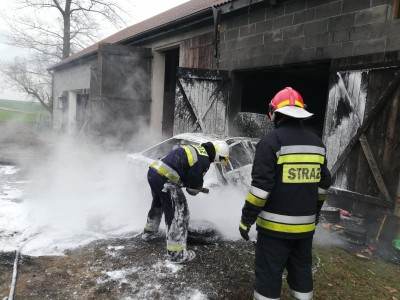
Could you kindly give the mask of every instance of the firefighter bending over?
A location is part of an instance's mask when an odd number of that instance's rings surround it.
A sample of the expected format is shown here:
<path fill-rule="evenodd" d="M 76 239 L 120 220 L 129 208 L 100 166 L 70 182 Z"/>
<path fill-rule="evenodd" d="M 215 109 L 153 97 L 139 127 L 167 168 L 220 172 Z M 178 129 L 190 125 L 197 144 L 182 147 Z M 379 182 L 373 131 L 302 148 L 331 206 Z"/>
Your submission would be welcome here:
<path fill-rule="evenodd" d="M 239 229 L 243 238 L 247 240 L 250 228 L 256 221 L 258 234 L 256 247 L 255 264 L 255 282 L 254 299 L 279 299 L 281 293 L 282 275 L 285 268 L 288 272 L 287 281 L 289 285 L 291 296 L 295 299 L 313 299 L 312 257 L 312 240 L 326 191 L 331 183 L 331 176 L 327 168 L 326 151 L 321 139 L 312 132 L 303 127 L 301 120 L 313 116 L 305 108 L 303 100 L 300 94 L 292 88 L 287 87 L 276 94 L 269 106 L 269 117 L 274 123 L 275 129 L 261 139 L 256 149 L 252 173 L 252 183 L 243 208 Z"/>
<path fill-rule="evenodd" d="M 188 207 L 185 196 L 181 188 L 186 187 L 187 192 L 194 196 L 203 188 L 203 178 L 212 162 L 221 163 L 226 163 L 229 158 L 229 148 L 226 142 L 222 141 L 204 143 L 200 145 L 184 145 L 174 149 L 162 159 L 151 164 L 148 173 L 148 181 L 151 188 L 153 199 L 152 203 L 142 237 L 145 240 L 150 240 L 157 236 L 161 218 L 164 212 L 166 222 L 167 254 L 169 261 L 176 263 L 183 263 L 192 260 L 195 256 L 195 252 L 191 250 L 186 250 L 186 245 L 189 216 Z"/>

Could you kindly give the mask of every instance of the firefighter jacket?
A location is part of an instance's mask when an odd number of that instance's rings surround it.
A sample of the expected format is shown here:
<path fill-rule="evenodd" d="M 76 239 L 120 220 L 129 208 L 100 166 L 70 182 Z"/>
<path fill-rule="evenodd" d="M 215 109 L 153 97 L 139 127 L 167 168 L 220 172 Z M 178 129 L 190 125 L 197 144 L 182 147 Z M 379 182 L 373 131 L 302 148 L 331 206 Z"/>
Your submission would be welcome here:
<path fill-rule="evenodd" d="M 186 187 L 197 189 L 202 188 L 203 184 L 203 177 L 208 170 L 210 165 L 210 159 L 204 147 L 197 145 L 184 145 L 172 150 L 170 153 L 160 160 L 153 162 L 149 167 L 153 169 L 167 180 L 173 183 Z"/>
<path fill-rule="evenodd" d="M 331 183 L 331 176 L 327 166 L 325 146 L 317 135 L 303 127 L 298 120 L 287 120 L 261 139 L 257 146 L 252 171 L 252 183 L 243 208 L 240 226 L 247 231 L 255 221 L 259 233 L 282 238 L 303 238 L 312 236 L 315 230 L 316 218 L 323 203 L 324 196 Z"/>

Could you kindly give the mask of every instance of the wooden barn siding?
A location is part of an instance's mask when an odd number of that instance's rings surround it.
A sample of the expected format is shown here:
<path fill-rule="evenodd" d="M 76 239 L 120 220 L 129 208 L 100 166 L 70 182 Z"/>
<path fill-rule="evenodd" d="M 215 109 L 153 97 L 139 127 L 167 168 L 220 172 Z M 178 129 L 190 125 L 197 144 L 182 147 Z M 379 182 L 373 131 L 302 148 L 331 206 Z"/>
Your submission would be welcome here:
<path fill-rule="evenodd" d="M 367 137 L 386 184 L 393 199 L 396 193 L 400 171 L 400 136 L 398 130 L 400 127 L 400 117 L 399 98 L 400 86 L 395 93 L 391 97 L 390 101 L 381 114 L 376 117 L 374 122 L 367 132 Z M 394 69 L 374 70 L 369 77 L 369 95 L 366 108 L 366 115 L 367 115 L 381 94 L 387 86 L 388 82 L 392 79 L 395 71 Z M 374 195 L 378 195 L 379 191 L 370 171 L 366 173 L 367 175 L 363 177 L 361 172 L 368 168 L 365 157 L 363 155 L 359 157 L 361 162 L 359 163 L 362 167 L 358 169 L 358 185 L 355 187 L 360 190 L 366 190 L 368 194 Z"/>
<path fill-rule="evenodd" d="M 328 147 L 328 154 L 329 165 L 332 166 L 340 153 L 354 134 L 359 126 L 358 120 L 364 120 L 393 77 L 395 69 L 376 69 L 378 70 L 350 71 L 337 72 L 331 78 L 325 130 L 325 142 Z M 400 128 L 400 86 L 397 92 L 393 95 L 389 105 L 376 117 L 374 122 L 367 131 L 366 135 L 391 196 L 395 197 L 400 171 L 400 136 L 397 129 Z M 334 185 L 340 188 L 374 196 L 381 195 L 360 145 L 358 144 L 353 150 L 342 166 L 338 171 Z M 340 86 L 340 77 L 340 73 L 349 94 L 350 98 L 357 100 L 352 103 L 338 103 L 345 100 L 343 86 Z M 347 117 L 343 117 L 343 107 L 348 107 Z"/>
<path fill-rule="evenodd" d="M 182 55 L 180 65 L 180 67 L 188 68 L 211 69 L 215 68 L 214 51 L 213 37 L 213 33 L 208 33 L 192 38 L 188 39 L 182 42 L 181 47 Z"/>
<path fill-rule="evenodd" d="M 174 124 L 174 134 L 186 132 L 199 132 L 223 135 L 227 133 L 227 100 L 229 97 L 229 90 L 230 86 L 227 77 L 227 73 L 210 70 L 192 69 L 180 68 L 178 72 L 178 85 L 176 93 L 176 102 Z"/>
<path fill-rule="evenodd" d="M 328 167 L 331 168 L 334 164 L 362 123 L 364 116 L 365 105 L 367 96 L 367 86 L 366 86 L 368 71 L 342 71 L 332 73 L 329 86 L 329 100 L 326 115 L 324 140 L 327 146 Z M 354 165 L 353 163 L 356 159 L 357 153 L 357 149 L 352 152 L 338 172 L 335 181 L 335 187 L 353 190 L 349 187 L 354 187 L 354 176 L 348 176 L 354 173 Z"/>

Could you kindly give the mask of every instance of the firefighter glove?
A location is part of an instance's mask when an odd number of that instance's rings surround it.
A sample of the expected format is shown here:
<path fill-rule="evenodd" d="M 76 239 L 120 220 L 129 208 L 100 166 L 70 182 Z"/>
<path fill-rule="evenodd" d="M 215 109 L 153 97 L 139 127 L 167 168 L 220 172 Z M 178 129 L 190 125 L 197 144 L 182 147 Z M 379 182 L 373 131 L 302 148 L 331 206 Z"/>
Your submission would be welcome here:
<path fill-rule="evenodd" d="M 240 222 L 239 227 L 239 231 L 243 239 L 247 241 L 249 240 L 249 235 L 250 227 L 252 227 L 248 225 L 243 223 L 244 222 Z"/>

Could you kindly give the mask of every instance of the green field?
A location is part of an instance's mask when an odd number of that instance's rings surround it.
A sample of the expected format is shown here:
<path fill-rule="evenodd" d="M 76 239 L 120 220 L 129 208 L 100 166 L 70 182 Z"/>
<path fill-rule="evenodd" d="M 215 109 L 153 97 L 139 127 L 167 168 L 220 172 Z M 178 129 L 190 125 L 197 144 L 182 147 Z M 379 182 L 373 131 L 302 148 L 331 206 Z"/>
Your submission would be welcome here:
<path fill-rule="evenodd" d="M 45 108 L 39 103 L 30 101 L 22 101 L 4 100 L 0 99 L 0 122 L 8 122 L 12 121 L 26 123 L 35 123 L 38 119 L 49 116 L 49 114 Z"/>

